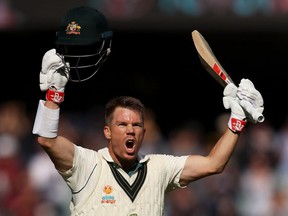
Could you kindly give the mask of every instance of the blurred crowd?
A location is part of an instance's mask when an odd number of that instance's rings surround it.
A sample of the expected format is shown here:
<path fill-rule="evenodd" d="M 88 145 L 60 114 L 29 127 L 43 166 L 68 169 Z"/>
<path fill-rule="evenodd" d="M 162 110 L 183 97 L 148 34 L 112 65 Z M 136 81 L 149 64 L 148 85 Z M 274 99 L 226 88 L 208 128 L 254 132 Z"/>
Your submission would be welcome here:
<path fill-rule="evenodd" d="M 174 191 L 167 195 L 165 216 L 288 216 L 288 210 L 288 144 L 288 121 L 276 130 L 267 119 L 264 123 L 248 126 L 246 130 L 242 135 L 235 151 L 223 173 L 193 182 L 187 188 Z M 24 102 L 14 100 L 0 103 L 0 216 L 69 216 L 69 205 L 71 194 L 68 187 L 55 169 L 45 152 L 37 145 L 31 132 L 34 121 L 35 113 L 29 113 Z M 229 113 L 220 114 L 215 120 L 215 131 L 207 131 L 202 123 L 189 118 L 181 125 L 173 127 L 168 134 L 164 135 L 152 109 L 147 108 L 145 124 L 147 130 L 141 152 L 145 154 L 152 153 L 160 153 L 177 155 L 198 154 L 207 154 L 224 130 L 227 124 Z M 107 145 L 102 133 L 104 116 L 104 107 L 95 106 L 83 111 L 61 111 L 59 134 L 64 135 L 78 145 L 97 150 Z"/>

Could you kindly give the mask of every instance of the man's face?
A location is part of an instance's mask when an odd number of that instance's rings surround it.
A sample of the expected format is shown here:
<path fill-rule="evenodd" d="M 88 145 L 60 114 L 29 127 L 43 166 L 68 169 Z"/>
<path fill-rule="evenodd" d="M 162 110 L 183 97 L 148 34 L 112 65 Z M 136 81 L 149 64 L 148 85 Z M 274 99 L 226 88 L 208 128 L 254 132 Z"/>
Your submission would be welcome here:
<path fill-rule="evenodd" d="M 111 124 L 109 126 L 105 126 L 104 131 L 105 136 L 109 141 L 109 150 L 110 154 L 114 161 L 120 164 L 124 162 L 135 162 L 138 152 L 141 147 L 145 132 L 144 126 L 144 122 L 142 120 L 142 116 L 137 112 L 126 108 L 118 107 L 114 112 Z"/>

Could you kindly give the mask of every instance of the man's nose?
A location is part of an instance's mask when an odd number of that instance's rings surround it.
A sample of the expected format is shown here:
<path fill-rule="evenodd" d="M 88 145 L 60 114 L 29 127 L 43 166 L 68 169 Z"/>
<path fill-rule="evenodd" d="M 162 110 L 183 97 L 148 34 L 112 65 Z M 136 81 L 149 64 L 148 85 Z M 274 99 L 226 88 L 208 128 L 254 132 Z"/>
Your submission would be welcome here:
<path fill-rule="evenodd" d="M 132 124 L 128 124 L 126 130 L 127 128 L 127 132 L 131 132 L 130 133 L 134 131 L 133 126 Z"/>

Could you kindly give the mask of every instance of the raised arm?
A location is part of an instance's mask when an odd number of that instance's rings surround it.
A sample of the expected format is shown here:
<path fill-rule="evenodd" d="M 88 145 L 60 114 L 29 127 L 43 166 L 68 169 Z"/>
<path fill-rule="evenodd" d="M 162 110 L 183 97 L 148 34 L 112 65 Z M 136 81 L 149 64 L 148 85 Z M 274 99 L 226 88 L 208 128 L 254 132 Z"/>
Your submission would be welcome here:
<path fill-rule="evenodd" d="M 232 83 L 226 86 L 223 93 L 223 103 L 225 108 L 231 110 L 231 114 L 228 123 L 227 128 L 224 133 L 216 143 L 210 152 L 207 156 L 195 155 L 190 155 L 187 160 L 180 178 L 180 185 L 186 185 L 195 180 L 211 175 L 221 173 L 227 164 L 235 148 L 240 135 L 243 131 L 248 120 L 250 123 L 258 123 L 257 119 L 259 115 L 253 115 L 257 112 L 262 113 L 264 109 L 263 104 L 264 104 L 262 96 L 255 88 L 252 82 L 246 79 L 242 79 L 238 88 Z"/>
<path fill-rule="evenodd" d="M 69 75 L 69 65 L 66 64 L 59 54 L 57 54 L 55 49 L 51 49 L 44 54 L 42 61 L 42 68 L 40 72 L 40 87 L 41 91 L 46 92 L 46 101 L 42 100 L 39 101 L 38 107 L 35 119 L 32 133 L 37 135 L 37 140 L 38 144 L 44 149 L 51 159 L 54 164 L 56 169 L 60 171 L 65 171 L 71 168 L 73 163 L 74 151 L 74 147 L 73 143 L 63 137 L 58 136 L 58 127 L 60 111 L 60 103 L 64 101 L 64 95 L 65 85 L 67 84 Z"/>

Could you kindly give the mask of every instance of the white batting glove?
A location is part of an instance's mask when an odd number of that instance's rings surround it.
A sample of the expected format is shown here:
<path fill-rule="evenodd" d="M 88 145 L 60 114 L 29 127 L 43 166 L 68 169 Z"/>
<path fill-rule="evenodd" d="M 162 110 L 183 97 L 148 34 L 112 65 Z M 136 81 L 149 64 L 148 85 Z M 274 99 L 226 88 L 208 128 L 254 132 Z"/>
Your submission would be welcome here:
<path fill-rule="evenodd" d="M 232 82 L 225 87 L 223 94 L 223 103 L 225 108 L 227 109 L 231 109 L 231 114 L 228 123 L 228 127 L 234 132 L 239 132 L 243 131 L 247 122 L 245 113 L 243 109 L 240 105 L 237 98 L 237 87 Z"/>
<path fill-rule="evenodd" d="M 47 91 L 46 98 L 48 100 L 50 100 L 56 103 L 61 103 L 64 99 L 64 95 L 65 85 L 67 84 L 69 77 L 69 64 L 65 63 L 64 59 L 60 55 L 56 53 L 56 49 L 51 49 L 44 54 L 42 61 L 42 68 L 40 72 L 40 87 L 41 91 Z"/>
<path fill-rule="evenodd" d="M 237 91 L 237 95 L 240 100 L 239 102 L 240 104 L 244 109 L 249 122 L 253 123 L 262 122 L 264 121 L 264 117 L 262 114 L 264 110 L 264 102 L 263 98 L 261 94 L 258 90 L 256 90 L 253 83 L 248 79 L 242 79 L 240 83 Z"/>

